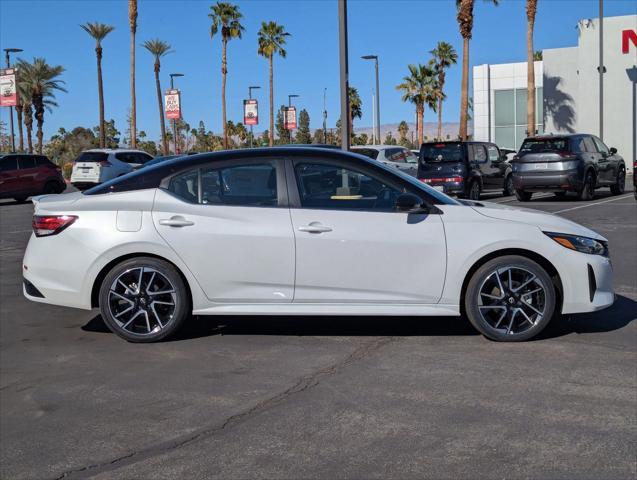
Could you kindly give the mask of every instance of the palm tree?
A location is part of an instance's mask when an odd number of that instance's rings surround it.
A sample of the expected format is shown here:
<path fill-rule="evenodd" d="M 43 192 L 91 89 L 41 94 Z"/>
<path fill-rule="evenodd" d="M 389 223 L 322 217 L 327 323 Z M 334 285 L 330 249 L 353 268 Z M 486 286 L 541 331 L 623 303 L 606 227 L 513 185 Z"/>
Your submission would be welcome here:
<path fill-rule="evenodd" d="M 527 131 L 527 135 L 531 136 L 535 134 L 536 117 L 535 108 L 535 77 L 534 64 L 535 56 L 533 48 L 533 34 L 538 0 L 526 0 L 527 29 Z"/>
<path fill-rule="evenodd" d="M 433 55 L 432 63 L 438 78 L 438 92 L 437 90 L 438 102 L 437 109 L 438 117 L 437 138 L 442 139 L 442 104 L 445 97 L 444 91 L 445 75 L 446 77 L 445 70 L 451 66 L 457 63 L 457 54 L 452 45 L 441 40 L 434 49 L 429 52 Z"/>
<path fill-rule="evenodd" d="M 137 139 L 136 122 L 136 108 L 135 69 L 135 39 L 136 35 L 138 11 L 137 6 L 137 0 L 129 0 L 128 4 L 129 22 L 131 35 L 130 52 L 130 73 L 131 95 L 131 108 L 130 131 L 130 144 L 131 148 L 136 148 Z"/>
<path fill-rule="evenodd" d="M 27 148 L 27 153 L 33 153 L 32 131 L 33 121 L 32 94 L 31 84 L 25 81 L 28 76 L 28 69 L 31 65 L 24 61 L 18 61 L 18 66 L 20 73 L 20 80 L 18 84 L 18 93 L 20 98 L 21 112 L 21 116 L 26 130 Z M 24 145 L 22 145 L 21 150 L 24 151 Z"/>
<path fill-rule="evenodd" d="M 212 39 L 221 27 L 222 53 L 222 87 L 221 91 L 222 97 L 222 113 L 223 135 L 224 149 L 228 149 L 228 136 L 226 114 L 226 87 L 227 65 L 227 45 L 228 41 L 234 38 L 241 38 L 244 28 L 240 22 L 242 15 L 239 11 L 239 7 L 233 4 L 226 2 L 219 2 L 209 8 L 213 11 L 208 16 L 212 21 L 210 33 Z"/>
<path fill-rule="evenodd" d="M 22 118 L 23 113 L 22 106 L 22 99 L 15 107 L 17 118 L 17 122 L 19 137 L 19 151 L 24 153 L 24 138 L 22 122 Z M 18 94 L 19 96 L 19 91 Z"/>
<path fill-rule="evenodd" d="M 272 21 L 268 22 L 263 22 L 258 33 L 258 54 L 267 58 L 269 62 L 269 96 L 270 106 L 269 121 L 270 125 L 269 132 L 269 145 L 274 146 L 274 100 L 273 77 L 273 60 L 274 54 L 278 54 L 285 59 L 287 52 L 283 47 L 286 43 L 286 37 L 291 34 L 287 33 L 282 25 L 279 25 L 275 22 Z"/>
<path fill-rule="evenodd" d="M 155 58 L 154 67 L 156 89 L 159 111 L 160 127 L 162 143 L 163 155 L 169 155 L 168 148 L 163 110 L 161 89 L 159 76 L 160 70 L 160 58 L 171 52 L 171 47 L 168 43 L 158 39 L 145 41 L 143 45 Z"/>
<path fill-rule="evenodd" d="M 472 36 L 472 32 L 474 16 L 473 17 L 474 0 L 456 0 L 457 12 L 457 19 L 461 35 L 463 38 L 463 55 L 461 97 L 461 106 L 460 119 L 459 136 L 461 140 L 467 140 L 467 125 L 468 121 L 467 116 L 468 107 L 469 61 L 469 42 Z M 498 6 L 499 0 L 484 0 Z"/>
<path fill-rule="evenodd" d="M 402 79 L 404 81 L 395 88 L 403 92 L 402 100 L 406 102 L 411 102 L 416 106 L 417 124 L 417 138 L 420 146 L 423 142 L 424 138 L 424 110 L 426 105 L 435 112 L 438 98 L 437 92 L 438 88 L 436 74 L 433 69 L 428 66 L 422 65 L 414 65 L 410 64 L 408 67 L 410 73 Z"/>
<path fill-rule="evenodd" d="M 349 124 L 350 134 L 353 138 L 354 134 L 353 127 L 353 122 L 354 118 L 362 119 L 362 101 L 356 88 L 348 86 L 349 106 Z"/>
<path fill-rule="evenodd" d="M 57 106 L 54 100 L 54 91 L 59 91 L 66 92 L 66 88 L 62 87 L 63 81 L 57 78 L 65 71 L 64 67 L 60 66 L 51 66 L 47 64 L 44 58 L 34 58 L 33 63 L 27 66 L 23 63 L 21 70 L 21 78 L 20 82 L 24 84 L 31 95 L 31 101 L 37 123 L 37 146 L 36 150 L 38 154 L 42 154 L 44 113 L 46 108 L 50 111 L 52 106 Z M 32 144 L 29 149 L 32 150 Z"/>
<path fill-rule="evenodd" d="M 104 109 L 103 87 L 102 78 L 101 59 L 102 61 L 102 42 L 109 33 L 114 30 L 114 27 L 112 26 L 97 22 L 88 22 L 79 26 L 83 29 L 96 41 L 96 45 L 95 49 L 97 61 L 98 90 L 99 102 L 99 116 L 100 136 L 99 140 L 101 149 L 105 147 Z"/>

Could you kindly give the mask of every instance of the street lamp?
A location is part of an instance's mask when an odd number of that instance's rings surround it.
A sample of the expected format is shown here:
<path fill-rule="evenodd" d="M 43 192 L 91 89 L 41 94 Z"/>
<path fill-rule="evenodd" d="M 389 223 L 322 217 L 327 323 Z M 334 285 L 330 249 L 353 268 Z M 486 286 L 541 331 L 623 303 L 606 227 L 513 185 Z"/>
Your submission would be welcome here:
<path fill-rule="evenodd" d="M 181 153 L 179 151 L 177 134 L 176 121 L 174 118 L 172 121 L 173 131 L 175 150 L 175 154 Z M 169 73 L 170 79 L 171 90 L 175 89 L 174 88 L 174 78 L 177 77 L 182 77 L 185 75 L 181 73 L 171 73 L 170 75 Z M 181 105 L 180 108 L 181 110 Z"/>
<path fill-rule="evenodd" d="M 362 59 L 375 61 L 375 70 L 376 92 L 375 102 L 376 116 L 376 126 L 375 131 L 376 141 L 380 143 L 380 118 L 379 85 L 379 70 L 378 55 L 366 55 L 361 57 Z"/>
<path fill-rule="evenodd" d="M 292 95 L 288 95 L 288 107 L 291 107 L 291 98 L 296 98 L 300 96 L 296 94 L 290 94 Z"/>
<path fill-rule="evenodd" d="M 10 106 L 10 130 L 12 150 L 14 152 L 16 151 L 15 146 L 14 121 L 13 123 L 13 108 L 14 107 Z M 24 51 L 18 48 L 5 48 L 6 62 L 6 67 L 10 69 L 10 53 L 16 53 Z"/>
<path fill-rule="evenodd" d="M 323 130 L 324 144 L 327 144 L 327 135 L 326 126 L 327 118 L 326 101 L 326 97 L 327 87 L 324 88 L 323 103 Z"/>
<path fill-rule="evenodd" d="M 250 146 L 252 149 L 253 145 L 253 125 L 250 125 Z M 258 86 L 249 86 L 249 99 L 252 99 L 252 90 L 255 89 L 259 89 L 262 87 Z"/>

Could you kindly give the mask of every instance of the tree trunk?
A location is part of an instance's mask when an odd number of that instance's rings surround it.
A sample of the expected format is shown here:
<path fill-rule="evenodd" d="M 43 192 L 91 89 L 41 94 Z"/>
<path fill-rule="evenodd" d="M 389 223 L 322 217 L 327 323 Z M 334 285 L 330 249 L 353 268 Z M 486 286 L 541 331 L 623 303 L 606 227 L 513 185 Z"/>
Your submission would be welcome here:
<path fill-rule="evenodd" d="M 418 129 L 418 137 L 419 145 L 423 145 L 421 144 L 424 143 L 424 105 L 417 105 L 417 109 Z"/>
<path fill-rule="evenodd" d="M 527 0 L 527 136 L 531 136 L 535 135 L 536 116 L 535 111 L 535 82 L 534 61 L 533 38 L 533 34 L 535 18 L 535 11 L 528 11 L 529 9 L 528 3 L 532 3 Z"/>
<path fill-rule="evenodd" d="M 130 135 L 130 144 L 131 148 L 137 148 L 136 127 L 136 93 L 135 82 L 136 84 L 135 75 L 135 31 L 131 29 L 131 43 L 130 47 L 131 51 L 131 61 L 130 65 L 131 69 L 130 73 L 131 91 L 131 112 Z"/>
<path fill-rule="evenodd" d="M 39 155 L 43 154 L 42 153 L 43 145 L 43 121 L 38 118 L 37 123 L 37 134 L 36 132 L 37 142 L 36 150 Z"/>
<path fill-rule="evenodd" d="M 459 125 L 459 136 L 462 141 L 467 140 L 468 116 L 468 91 L 469 77 L 469 38 L 465 37 L 463 40 L 463 58 L 462 75 L 461 98 L 460 127 Z"/>
<path fill-rule="evenodd" d="M 24 139 L 23 135 L 22 118 L 22 107 L 23 106 L 20 105 L 16 106 L 17 122 L 19 137 L 19 152 L 24 152 Z"/>
<path fill-rule="evenodd" d="M 32 131 L 32 111 L 30 106 L 24 110 L 24 123 L 26 128 L 27 138 L 28 153 L 33 154 Z"/>
<path fill-rule="evenodd" d="M 438 140 L 442 140 L 442 97 L 439 97 L 438 102 L 438 121 L 437 138 Z"/>
<path fill-rule="evenodd" d="M 223 141 L 224 149 L 228 149 L 228 132 L 227 128 L 226 105 L 226 86 L 227 64 L 227 40 L 222 39 L 222 86 L 221 90 L 222 102 L 222 111 L 223 133 Z"/>
<path fill-rule="evenodd" d="M 270 89 L 269 91 L 270 111 L 269 113 L 270 117 L 269 143 L 270 147 L 274 145 L 274 103 L 273 80 L 273 56 L 269 56 L 269 85 Z"/>
<path fill-rule="evenodd" d="M 103 88 L 102 75 L 101 63 L 102 55 L 102 47 L 96 47 L 97 68 L 98 84 L 99 112 L 99 121 L 100 137 L 99 135 L 100 148 L 105 148 L 105 131 L 104 108 Z"/>
<path fill-rule="evenodd" d="M 162 144 L 163 155 L 168 155 L 169 153 L 165 127 L 165 123 L 163 113 L 162 99 L 160 83 L 159 74 L 160 70 L 160 66 L 159 62 L 156 62 L 154 67 L 157 97 L 158 103 L 160 124 L 160 128 Z"/>

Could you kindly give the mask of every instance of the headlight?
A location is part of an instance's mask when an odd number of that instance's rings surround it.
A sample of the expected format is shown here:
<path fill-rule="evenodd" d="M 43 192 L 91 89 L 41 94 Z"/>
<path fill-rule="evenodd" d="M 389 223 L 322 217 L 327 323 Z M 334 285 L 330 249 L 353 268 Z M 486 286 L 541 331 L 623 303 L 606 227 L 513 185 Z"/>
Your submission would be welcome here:
<path fill-rule="evenodd" d="M 586 237 L 549 232 L 543 232 L 548 236 L 561 245 L 569 249 L 584 253 L 597 255 L 608 256 L 608 250 L 607 243 L 602 241 L 597 240 Z"/>

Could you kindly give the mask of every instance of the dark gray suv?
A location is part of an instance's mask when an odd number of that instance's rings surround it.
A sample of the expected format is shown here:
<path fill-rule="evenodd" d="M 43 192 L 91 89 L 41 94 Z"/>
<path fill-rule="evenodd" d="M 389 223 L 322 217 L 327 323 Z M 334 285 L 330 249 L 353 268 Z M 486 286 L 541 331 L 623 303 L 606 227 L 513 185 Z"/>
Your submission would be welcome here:
<path fill-rule="evenodd" d="M 592 200 L 596 188 L 609 187 L 615 196 L 624 192 L 626 170 L 624 161 L 615 148 L 609 148 L 596 136 L 588 134 L 571 134 L 530 137 L 524 140 L 520 150 L 511 162 L 513 173 L 513 182 L 518 200 L 527 202 L 531 199 L 533 192 L 554 192 L 557 197 L 565 196 L 568 191 L 577 193 L 581 200 Z"/>

